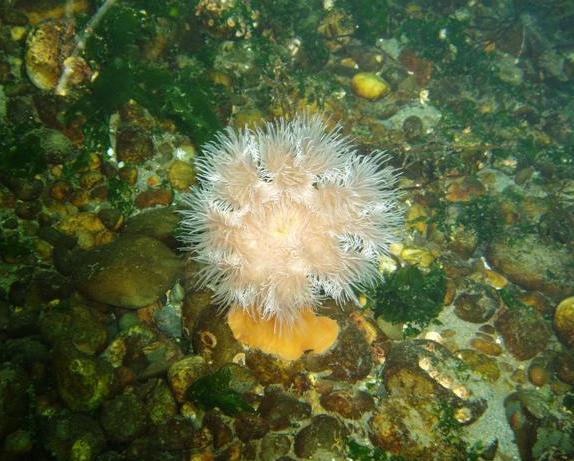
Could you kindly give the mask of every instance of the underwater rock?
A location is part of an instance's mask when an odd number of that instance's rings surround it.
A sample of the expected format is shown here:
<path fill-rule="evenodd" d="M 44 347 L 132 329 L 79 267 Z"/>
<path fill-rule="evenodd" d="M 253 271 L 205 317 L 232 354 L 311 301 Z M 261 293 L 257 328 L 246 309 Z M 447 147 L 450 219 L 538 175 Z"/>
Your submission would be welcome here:
<path fill-rule="evenodd" d="M 476 178 L 468 176 L 465 176 L 448 181 L 446 194 L 445 198 L 450 202 L 468 202 L 484 195 L 486 192 L 484 185 Z"/>
<path fill-rule="evenodd" d="M 241 412 L 235 419 L 234 424 L 235 432 L 237 436 L 241 441 L 246 442 L 253 440 L 261 439 L 263 437 L 269 432 L 269 425 L 265 419 L 256 414 L 245 412 Z"/>
<path fill-rule="evenodd" d="M 336 390 L 324 395 L 322 395 L 320 399 L 321 405 L 325 410 L 337 413 L 345 418 L 352 419 L 360 419 L 365 412 L 373 410 L 375 406 L 373 397 L 365 391 L 357 391 L 354 393 L 350 390 L 346 389 L 344 390 Z"/>
<path fill-rule="evenodd" d="M 229 443 L 233 438 L 233 433 L 231 429 L 224 420 L 221 414 L 217 409 L 207 412 L 204 418 L 204 427 L 208 428 L 213 435 L 213 444 L 215 449 L 221 448 Z"/>
<path fill-rule="evenodd" d="M 394 346 L 389 353 L 383 372 L 383 378 L 385 387 L 391 396 L 415 396 L 419 399 L 431 399 L 439 398 L 450 406 L 454 413 L 465 414 L 463 422 L 467 425 L 479 418 L 485 410 L 487 405 L 485 400 L 471 391 L 472 381 L 481 381 L 478 376 L 469 375 L 467 379 L 461 380 L 459 372 L 463 364 L 459 358 L 455 356 L 445 347 L 433 341 L 421 340 L 404 341 Z"/>
<path fill-rule="evenodd" d="M 101 424 L 109 439 L 115 442 L 128 442 L 144 432 L 148 423 L 147 418 L 146 409 L 143 403 L 133 393 L 128 391 L 123 393 L 104 403 L 102 409 L 100 418 Z"/>
<path fill-rule="evenodd" d="M 180 216 L 174 208 L 170 207 L 158 207 L 153 209 L 147 210 L 129 218 L 124 229 L 124 235 L 143 235 L 154 238 L 161 241 L 171 248 L 177 248 L 180 244 L 175 237 L 176 230 L 180 220 Z"/>
<path fill-rule="evenodd" d="M 455 298 L 454 303 L 455 307 L 454 312 L 457 317 L 468 322 L 477 323 L 484 323 L 489 320 L 500 306 L 500 300 L 498 295 L 494 289 L 477 283 L 468 282 L 462 290 L 462 293 Z"/>
<path fill-rule="evenodd" d="M 94 355 L 100 352 L 107 346 L 108 336 L 108 331 L 105 316 L 97 310 L 85 305 L 77 300 L 73 300 L 70 307 L 66 309 L 61 308 L 46 311 L 40 318 L 39 325 L 42 339 L 49 344 L 54 346 L 68 342 L 71 342 L 77 350 L 90 355 Z"/>
<path fill-rule="evenodd" d="M 569 297 L 560 302 L 556 309 L 554 316 L 554 328 L 558 337 L 562 343 L 569 347 L 574 347 L 574 297 Z"/>
<path fill-rule="evenodd" d="M 413 393 L 410 398 L 406 396 L 386 398 L 378 407 L 376 412 L 369 421 L 369 436 L 374 446 L 380 448 L 389 454 L 396 455 L 402 459 L 422 461 L 459 461 L 468 459 L 464 451 L 464 445 L 454 430 L 449 430 L 447 424 L 456 427 L 447 415 L 441 415 L 440 406 L 448 406 L 445 402 L 437 398 L 431 399 L 427 397 L 419 398 Z"/>
<path fill-rule="evenodd" d="M 111 243 L 77 255 L 75 262 L 77 269 L 73 276 L 75 286 L 84 294 L 90 298 L 102 303 L 120 307 L 136 309 L 150 304 L 156 301 L 171 287 L 182 268 L 182 262 L 170 249 L 161 242 L 149 237 L 133 235 L 125 235 Z"/>
<path fill-rule="evenodd" d="M 267 459 L 277 459 L 288 454 L 290 450 L 291 444 L 289 437 L 285 434 L 270 433 L 262 438 L 260 445 L 260 459 L 266 460 Z"/>
<path fill-rule="evenodd" d="M 151 133 L 147 130 L 138 126 L 130 124 L 124 124 L 118 128 L 116 135 L 116 153 L 118 162 L 132 163 L 136 165 L 140 165 L 153 156 L 155 152 Z"/>
<path fill-rule="evenodd" d="M 499 379 L 501 372 L 495 359 L 474 350 L 464 349 L 457 351 L 457 356 L 468 366 L 475 372 L 484 378 L 487 382 L 494 383 Z"/>
<path fill-rule="evenodd" d="M 60 396 L 71 410 L 78 411 L 91 411 L 99 407 L 112 393 L 114 381 L 114 376 L 112 368 L 105 360 L 79 352 L 71 344 L 61 344 L 56 349 L 53 362 Z"/>
<path fill-rule="evenodd" d="M 210 305 L 199 314 L 192 333 L 192 341 L 194 350 L 203 357 L 215 367 L 219 367 L 223 365 L 234 361 L 235 356 L 243 351 L 242 347 L 235 339 L 227 323 L 225 314 L 219 308 Z"/>
<path fill-rule="evenodd" d="M 174 160 L 170 166 L 168 172 L 168 179 L 173 188 L 180 191 L 187 191 L 196 181 L 195 169 L 190 163 L 180 160 Z"/>
<path fill-rule="evenodd" d="M 374 101 L 380 99 L 390 93 L 391 89 L 389 83 L 374 73 L 366 72 L 361 72 L 354 75 L 351 81 L 351 86 L 356 95 L 362 98 Z"/>
<path fill-rule="evenodd" d="M 174 198 L 174 194 L 172 190 L 163 188 L 159 188 L 157 189 L 150 189 L 142 192 L 137 195 L 134 201 L 135 206 L 140 209 L 151 208 L 157 206 L 167 206 L 171 204 Z"/>
<path fill-rule="evenodd" d="M 0 437 L 3 437 L 16 430 L 24 427 L 28 417 L 29 395 L 29 389 L 30 381 L 24 369 L 12 363 L 7 362 L 0 365 L 0 407 L 2 410 L 0 413 Z"/>
<path fill-rule="evenodd" d="M 314 354 L 310 354 L 304 357 L 305 367 L 311 371 L 316 371 L 331 370 L 330 378 L 350 382 L 355 382 L 367 376 L 373 367 L 373 357 L 370 344 L 366 341 L 365 337 L 359 328 L 355 324 L 350 324 L 342 330 L 334 347 L 326 353 L 321 355 Z"/>
<path fill-rule="evenodd" d="M 301 458 L 308 459 L 320 459 L 326 455 L 330 460 L 344 454 L 342 452 L 347 431 L 337 418 L 325 414 L 321 414 L 313 417 L 311 423 L 298 432 L 295 438 L 294 449 L 296 455 Z"/>
<path fill-rule="evenodd" d="M 264 396 L 259 405 L 258 411 L 262 417 L 266 420 L 273 431 L 278 431 L 287 429 L 296 421 L 301 421 L 311 416 L 311 408 L 308 403 L 302 402 L 279 390 L 275 389 L 267 389 Z"/>
<path fill-rule="evenodd" d="M 494 267 L 515 283 L 530 290 L 539 291 L 555 299 L 564 298 L 574 294 L 574 270 L 572 266 L 572 256 L 565 246 L 544 243 L 534 235 L 526 235 L 507 241 L 500 239 L 490 244 L 487 252 L 489 260 Z"/>
<path fill-rule="evenodd" d="M 43 433 L 44 445 L 47 451 L 51 453 L 58 460 L 82 460 L 91 461 L 96 459 L 98 455 L 104 448 L 106 443 L 104 434 L 97 421 L 87 415 L 73 413 L 75 414 L 62 414 L 50 419 L 49 424 L 46 424 Z"/>
<path fill-rule="evenodd" d="M 511 354 L 519 360 L 526 360 L 533 357 L 537 354 L 545 349 L 551 334 L 551 329 L 542 316 L 534 309 L 528 306 L 515 306 L 512 308 L 506 309 L 500 313 L 495 322 L 495 326 L 498 331 L 503 337 L 505 346 Z"/>
<path fill-rule="evenodd" d="M 58 94 L 65 95 L 68 91 L 68 84 L 78 85 L 89 80 L 92 75 L 92 71 L 84 59 L 73 54 L 76 43 L 76 32 L 74 22 L 68 19 L 48 20 L 39 24 L 29 33 L 26 44 L 25 63 L 27 75 L 35 86 L 42 90 L 49 91 L 54 91 Z M 66 71 L 69 73 L 64 77 Z"/>
<path fill-rule="evenodd" d="M 193 355 L 185 357 L 171 365 L 168 371 L 168 381 L 176 399 L 178 402 L 182 402 L 186 400 L 185 394 L 188 387 L 201 377 L 206 374 L 208 370 L 208 366 L 204 359 L 200 356 Z"/>

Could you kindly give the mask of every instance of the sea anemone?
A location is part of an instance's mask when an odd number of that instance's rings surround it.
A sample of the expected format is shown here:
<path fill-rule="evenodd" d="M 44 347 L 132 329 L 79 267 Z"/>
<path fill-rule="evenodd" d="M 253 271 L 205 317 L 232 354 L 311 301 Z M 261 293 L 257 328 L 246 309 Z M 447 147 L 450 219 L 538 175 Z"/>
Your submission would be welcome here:
<path fill-rule="evenodd" d="M 228 321 L 236 338 L 250 345 L 286 358 L 295 358 L 308 348 L 320 352 L 329 348 L 337 337 L 338 327 L 335 321 L 314 315 L 313 310 L 328 296 L 340 304 L 356 298 L 356 290 L 379 277 L 378 260 L 396 238 L 401 220 L 396 191 L 397 173 L 386 162 L 385 154 L 377 152 L 367 156 L 360 155 L 350 141 L 338 129 L 330 130 L 319 116 L 303 115 L 289 121 L 281 119 L 258 130 L 245 129 L 238 131 L 228 128 L 205 146 L 196 166 L 201 186 L 185 196 L 186 208 L 183 212 L 183 237 L 195 260 L 204 264 L 199 273 L 199 283 L 212 289 L 216 303 L 230 308 Z"/>

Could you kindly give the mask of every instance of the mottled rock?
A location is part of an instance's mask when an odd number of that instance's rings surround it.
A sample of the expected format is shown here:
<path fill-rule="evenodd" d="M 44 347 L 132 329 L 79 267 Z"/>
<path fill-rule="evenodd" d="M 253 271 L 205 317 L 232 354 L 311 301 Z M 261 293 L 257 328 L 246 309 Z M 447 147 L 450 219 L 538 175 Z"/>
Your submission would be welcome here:
<path fill-rule="evenodd" d="M 152 133 L 138 126 L 127 124 L 120 127 L 116 135 L 116 152 L 118 161 L 129 163 L 140 164 L 151 158 L 154 154 L 154 146 L 151 134 Z"/>
<path fill-rule="evenodd" d="M 174 195 L 172 189 L 157 188 L 159 189 L 152 189 L 144 191 L 137 195 L 134 202 L 137 208 L 141 209 L 150 208 L 157 206 L 167 206 L 171 204 L 173 200 Z"/>
<path fill-rule="evenodd" d="M 207 427 L 213 435 L 213 440 L 214 448 L 218 449 L 228 444 L 233 438 L 233 433 L 231 429 L 224 420 L 221 414 L 218 410 L 212 410 L 205 415 L 204 422 L 205 427 Z"/>
<path fill-rule="evenodd" d="M 446 199 L 450 202 L 468 202 L 479 197 L 484 195 L 486 193 L 486 189 L 478 179 L 468 176 L 465 176 L 449 181 L 447 188 Z"/>
<path fill-rule="evenodd" d="M 464 422 L 468 423 L 479 418 L 486 408 L 486 400 L 481 396 L 473 395 L 469 386 L 471 381 L 480 381 L 481 377 L 471 373 L 462 380 L 459 371 L 466 366 L 459 358 L 450 353 L 448 349 L 440 344 L 429 340 L 413 340 L 400 343 L 394 346 L 388 355 L 383 374 L 384 385 L 390 395 L 406 397 L 415 396 L 420 399 L 426 398 L 431 400 L 438 398 L 447 403 L 455 411 L 463 412 L 467 415 Z"/>
<path fill-rule="evenodd" d="M 468 282 L 464 289 L 463 293 L 457 296 L 454 302 L 455 307 L 454 311 L 457 316 L 463 320 L 474 323 L 483 323 L 489 320 L 500 306 L 500 300 L 498 294 L 493 288 L 475 283 Z"/>
<path fill-rule="evenodd" d="M 569 297 L 560 302 L 556 309 L 554 316 L 554 328 L 559 339 L 568 347 L 574 347 L 574 297 Z"/>
<path fill-rule="evenodd" d="M 168 380 L 171 388 L 177 401 L 181 402 L 185 401 L 185 393 L 189 386 L 195 382 L 198 379 L 207 373 L 207 365 L 204 359 L 200 356 L 192 355 L 194 356 L 188 356 L 178 361 L 171 366 L 168 371 Z"/>
<path fill-rule="evenodd" d="M 365 412 L 373 410 L 375 406 L 373 397 L 365 391 L 357 391 L 354 393 L 349 390 L 337 390 L 321 396 L 320 401 L 322 407 L 331 412 L 335 412 L 344 417 L 350 419 L 359 419 Z"/>
<path fill-rule="evenodd" d="M 265 419 L 256 414 L 245 412 L 241 412 L 235 419 L 234 423 L 236 436 L 244 442 L 252 440 L 260 439 L 265 436 L 269 430 L 269 425 Z"/>
<path fill-rule="evenodd" d="M 268 422 L 271 429 L 277 431 L 287 429 L 293 422 L 302 420 L 308 418 L 311 414 L 311 408 L 309 404 L 300 401 L 278 390 L 268 389 L 258 407 L 258 411 L 264 419 Z"/>
<path fill-rule="evenodd" d="M 555 358 L 553 362 L 553 366 L 559 379 L 567 384 L 574 385 L 574 356 L 570 352 L 566 352 L 559 353 Z"/>
<path fill-rule="evenodd" d="M 505 346 L 511 354 L 519 360 L 526 360 L 533 357 L 537 354 L 545 349 L 551 334 L 551 330 L 549 326 L 540 314 L 535 310 L 527 306 L 521 306 L 503 310 L 497 318 L 494 325 L 503 338 Z"/>
<path fill-rule="evenodd" d="M 166 459 L 166 454 L 176 452 L 192 449 L 204 449 L 212 443 L 212 437 L 209 431 L 205 429 L 197 430 L 193 425 L 192 421 L 180 416 L 175 416 L 159 427 L 157 433 L 157 438 L 156 442 L 159 447 L 165 451 L 162 457 L 155 459 Z"/>
<path fill-rule="evenodd" d="M 145 236 L 127 235 L 111 243 L 80 254 L 76 258 L 75 262 L 77 269 L 74 275 L 74 281 L 77 288 L 85 295 L 99 302 L 126 308 L 138 308 L 153 303 L 171 287 L 182 268 L 182 262 L 171 250 L 160 241 Z"/>
<path fill-rule="evenodd" d="M 467 460 L 464 448 L 464 443 L 456 433 L 456 429 L 452 430 L 447 427 L 440 427 L 441 415 L 439 409 L 441 405 L 448 407 L 446 403 L 439 399 L 419 398 L 414 393 L 408 396 L 386 398 L 369 421 L 369 434 L 373 445 L 393 455 L 399 456 L 404 459 L 422 461 L 458 461 Z"/>
<path fill-rule="evenodd" d="M 131 392 L 127 391 L 104 403 L 102 409 L 100 418 L 101 424 L 107 435 L 110 440 L 118 442 L 128 442 L 144 432 L 148 423 L 146 409 L 143 403 Z"/>
<path fill-rule="evenodd" d="M 321 456 L 340 456 L 344 447 L 344 441 L 347 431 L 337 418 L 327 415 L 321 414 L 314 417 L 310 424 L 298 432 L 295 438 L 294 449 L 296 455 L 301 458 L 308 459 L 321 459 Z"/>
<path fill-rule="evenodd" d="M 78 461 L 83 460 L 90 461 L 95 460 L 97 456 L 105 447 L 105 439 L 103 431 L 96 420 L 84 414 L 66 414 L 49 419 L 50 423 L 46 425 L 46 429 L 44 437 L 44 445 L 48 452 L 53 454 L 56 460 L 69 460 Z"/>
<path fill-rule="evenodd" d="M 125 223 L 125 219 L 121 211 L 114 208 L 104 208 L 98 212 L 98 216 L 106 228 L 112 231 L 117 232 L 122 228 Z"/>
<path fill-rule="evenodd" d="M 68 19 L 43 21 L 39 24 L 29 33 L 26 44 L 25 65 L 28 76 L 35 86 L 45 91 L 55 91 L 59 94 L 63 95 L 67 93 L 68 85 L 63 85 L 64 81 L 62 78 L 64 68 L 69 69 L 70 73 L 66 76 L 65 81 L 77 85 L 88 80 L 92 73 L 86 62 L 80 56 L 72 56 L 76 43 L 76 33 L 74 21 Z"/>
<path fill-rule="evenodd" d="M 515 283 L 531 290 L 538 290 L 551 297 L 560 299 L 572 295 L 574 291 L 574 269 L 572 265 L 572 256 L 565 246 L 544 243 L 532 234 L 510 241 L 498 240 L 490 245 L 488 249 L 488 258 L 492 265 Z"/>
<path fill-rule="evenodd" d="M 496 382 L 499 378 L 501 373 L 496 361 L 492 358 L 473 350 L 465 349 L 457 352 L 457 356 L 462 359 L 464 363 L 490 383 Z"/>
<path fill-rule="evenodd" d="M 217 368 L 234 361 L 235 356 L 243 351 L 242 347 L 235 339 L 227 323 L 226 316 L 217 306 L 209 306 L 200 313 L 192 333 L 192 341 L 194 350 Z"/>
<path fill-rule="evenodd" d="M 279 459 L 280 457 L 288 454 L 291 446 L 291 442 L 288 436 L 284 434 L 270 433 L 262 438 L 260 445 L 260 458 L 264 460 Z"/>
<path fill-rule="evenodd" d="M 9 434 L 8 434 L 4 440 L 3 449 L 7 460 L 17 459 L 21 459 L 30 453 L 34 445 L 34 439 L 32 433 L 27 430 L 18 430 Z"/>
<path fill-rule="evenodd" d="M 66 343 L 71 342 L 78 351 L 91 355 L 95 354 L 102 351 L 106 347 L 108 339 L 108 333 L 105 316 L 76 300 L 73 303 L 68 309 L 48 310 L 40 319 L 40 329 L 43 340 L 53 346 Z"/>
<path fill-rule="evenodd" d="M 324 354 L 320 355 L 310 354 L 304 358 L 306 368 L 311 371 L 316 371 L 331 370 L 331 378 L 350 382 L 354 382 L 367 376 L 372 368 L 373 364 L 373 359 L 370 345 L 361 331 L 355 324 L 350 324 L 340 332 L 337 342 L 333 348 Z"/>
<path fill-rule="evenodd" d="M 10 433 L 18 429 L 23 428 L 28 415 L 29 397 L 28 389 L 30 384 L 29 378 L 23 368 L 11 363 L 7 362 L 0 365 L 0 437 L 4 437 Z"/>
<path fill-rule="evenodd" d="M 194 168 L 191 163 L 180 160 L 174 160 L 170 166 L 168 172 L 168 178 L 173 188 L 180 191 L 185 191 L 191 187 L 195 183 L 196 177 Z"/>
<path fill-rule="evenodd" d="M 18 199 L 24 201 L 30 201 L 38 199 L 44 188 L 44 183 L 40 179 L 34 178 L 19 178 L 0 175 L 0 183 L 7 187 L 15 196 Z"/>
<path fill-rule="evenodd" d="M 112 367 L 102 359 L 79 352 L 73 346 L 62 344 L 57 347 L 54 359 L 54 368 L 60 395 L 70 409 L 77 411 L 91 411 L 99 407 L 111 394 L 113 390 L 114 378 Z"/>

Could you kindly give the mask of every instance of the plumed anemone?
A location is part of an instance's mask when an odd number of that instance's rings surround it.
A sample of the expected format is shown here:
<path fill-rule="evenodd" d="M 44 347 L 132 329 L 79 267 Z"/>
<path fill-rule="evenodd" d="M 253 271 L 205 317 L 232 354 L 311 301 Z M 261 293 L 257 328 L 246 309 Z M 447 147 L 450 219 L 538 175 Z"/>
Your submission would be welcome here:
<path fill-rule="evenodd" d="M 249 344 L 287 358 L 295 358 L 307 349 L 326 350 L 337 337 L 338 327 L 333 320 L 314 316 L 312 310 L 328 296 L 340 304 L 355 299 L 356 289 L 373 281 L 378 275 L 378 259 L 395 239 L 401 220 L 397 199 L 395 170 L 385 164 L 385 156 L 378 152 L 362 157 L 339 129 L 329 130 L 320 117 L 304 115 L 289 121 L 282 119 L 259 130 L 246 129 L 238 131 L 229 128 L 204 147 L 203 155 L 196 164 L 201 185 L 185 196 L 187 209 L 183 211 L 184 238 L 195 259 L 204 264 L 199 276 L 200 282 L 213 290 L 216 303 L 231 308 L 229 322 L 236 337 Z M 266 344 L 293 340 L 298 334 L 307 337 L 301 351 L 287 354 Z M 323 336 L 317 343 L 308 344 L 309 336 Z M 333 337 L 329 344 L 324 344 L 325 336 Z"/>

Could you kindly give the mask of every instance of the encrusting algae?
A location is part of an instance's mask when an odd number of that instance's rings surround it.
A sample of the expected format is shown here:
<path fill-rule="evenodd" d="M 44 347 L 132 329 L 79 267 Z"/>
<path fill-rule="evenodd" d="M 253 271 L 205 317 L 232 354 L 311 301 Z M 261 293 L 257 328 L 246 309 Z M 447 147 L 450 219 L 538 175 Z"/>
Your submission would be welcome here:
<path fill-rule="evenodd" d="M 288 360 L 296 359 L 306 351 L 325 352 L 336 340 L 339 328 L 334 320 L 316 315 L 314 310 L 327 296 L 339 303 L 356 300 L 354 288 L 371 283 L 378 274 L 378 259 L 395 239 L 402 218 L 398 207 L 396 186 L 397 174 L 393 168 L 382 165 L 386 159 L 379 151 L 369 156 L 359 156 L 353 145 L 337 130 L 328 130 L 321 117 L 304 115 L 291 121 L 281 120 L 266 125 L 263 129 L 235 131 L 229 128 L 204 148 L 204 155 L 196 163 L 201 186 L 186 195 L 187 210 L 183 211 L 184 238 L 195 260 L 205 265 L 199 274 L 200 283 L 213 289 L 216 302 L 229 309 L 228 322 L 235 337 L 243 343 Z"/>

